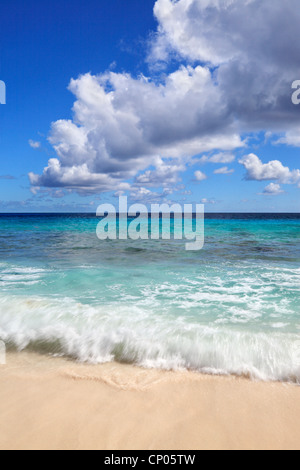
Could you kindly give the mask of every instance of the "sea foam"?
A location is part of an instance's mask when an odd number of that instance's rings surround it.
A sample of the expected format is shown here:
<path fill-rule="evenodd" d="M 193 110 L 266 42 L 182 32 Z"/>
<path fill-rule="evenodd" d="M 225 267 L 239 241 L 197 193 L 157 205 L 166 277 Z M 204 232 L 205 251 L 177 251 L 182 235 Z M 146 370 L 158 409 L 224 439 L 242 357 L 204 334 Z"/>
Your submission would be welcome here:
<path fill-rule="evenodd" d="M 230 328 L 223 325 L 203 325 L 195 323 L 185 323 L 182 318 L 169 319 L 139 308 L 113 305 L 94 306 L 81 304 L 70 299 L 50 300 L 46 298 L 14 298 L 1 296 L 0 301 L 0 337 L 9 345 L 21 350 L 28 348 L 39 352 L 69 356 L 79 361 L 97 364 L 113 361 L 134 364 L 145 367 L 172 370 L 185 369 L 214 374 L 234 374 L 262 380 L 274 380 L 300 383 L 300 334 L 289 334 L 278 331 L 264 332 L 260 333 Z"/>

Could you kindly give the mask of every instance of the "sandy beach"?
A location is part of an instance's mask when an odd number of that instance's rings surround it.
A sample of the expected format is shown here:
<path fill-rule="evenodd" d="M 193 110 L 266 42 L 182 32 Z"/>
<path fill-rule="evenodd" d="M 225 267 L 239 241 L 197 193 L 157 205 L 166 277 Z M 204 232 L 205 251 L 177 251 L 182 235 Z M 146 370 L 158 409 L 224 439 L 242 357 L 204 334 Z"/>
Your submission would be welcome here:
<path fill-rule="evenodd" d="M 127 365 L 111 364 L 96 366 L 79 364 L 60 358 L 51 358 L 30 353 L 10 353 L 7 358 L 7 366 L 0 366 L 0 449 L 55 449 L 160 450 L 231 449 L 300 449 L 300 387 L 285 384 L 254 382 L 242 378 L 205 376 L 189 372 L 168 372 L 142 369 Z"/>

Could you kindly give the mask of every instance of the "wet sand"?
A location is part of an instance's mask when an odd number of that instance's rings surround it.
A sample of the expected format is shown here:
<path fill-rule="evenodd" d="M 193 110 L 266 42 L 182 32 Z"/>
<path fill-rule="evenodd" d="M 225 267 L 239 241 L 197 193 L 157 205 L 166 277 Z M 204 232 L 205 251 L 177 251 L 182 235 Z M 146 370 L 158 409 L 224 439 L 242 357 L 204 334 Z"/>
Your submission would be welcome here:
<path fill-rule="evenodd" d="M 0 449 L 41 449 L 166 450 L 229 449 L 300 449 L 300 387 L 278 383 L 260 383 L 241 378 L 208 376 L 190 372 L 168 372 L 142 369 L 127 365 L 111 364 L 96 366 L 79 364 L 60 358 L 51 358 L 31 353 L 9 353 L 6 366 L 0 366 Z"/>

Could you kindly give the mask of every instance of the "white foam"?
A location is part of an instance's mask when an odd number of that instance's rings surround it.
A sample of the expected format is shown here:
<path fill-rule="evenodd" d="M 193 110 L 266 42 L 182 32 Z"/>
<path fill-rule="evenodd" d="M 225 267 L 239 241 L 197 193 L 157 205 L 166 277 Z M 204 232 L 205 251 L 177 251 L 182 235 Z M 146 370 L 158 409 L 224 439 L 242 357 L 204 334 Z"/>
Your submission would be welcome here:
<path fill-rule="evenodd" d="M 82 304 L 68 298 L 63 299 L 11 297 L 0 296 L 0 339 L 12 343 L 21 350 L 26 348 L 30 345 L 41 351 L 47 349 L 54 354 L 63 354 L 71 356 L 80 361 L 87 361 L 93 363 L 101 363 L 115 360 L 133 363 L 146 367 L 154 367 L 166 369 L 190 369 L 203 372 L 244 375 L 263 380 L 300 381 L 300 332 L 292 334 L 282 330 L 284 324 L 272 323 L 268 330 L 255 332 L 240 326 L 228 326 L 213 321 L 209 324 L 188 320 L 183 316 L 175 316 L 156 311 L 146 306 L 115 303 L 94 306 Z"/>
<path fill-rule="evenodd" d="M 0 287 L 6 290 L 12 288 L 25 287 L 29 287 L 38 284 L 43 278 L 45 274 L 49 272 L 45 269 L 33 267 L 22 267 L 13 265 L 9 267 L 6 265 L 4 265 L 6 269 L 2 269 L 0 273 Z"/>

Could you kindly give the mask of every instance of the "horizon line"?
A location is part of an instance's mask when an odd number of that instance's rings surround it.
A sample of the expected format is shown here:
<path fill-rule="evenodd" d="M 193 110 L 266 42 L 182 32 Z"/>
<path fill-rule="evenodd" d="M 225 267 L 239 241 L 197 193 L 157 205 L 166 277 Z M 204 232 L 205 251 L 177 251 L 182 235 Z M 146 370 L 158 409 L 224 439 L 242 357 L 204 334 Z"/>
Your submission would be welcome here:
<path fill-rule="evenodd" d="M 0 216 L 5 215 L 95 215 L 97 218 L 96 212 L 56 212 L 58 211 L 49 212 L 51 211 L 43 212 L 33 211 L 35 212 L 0 212 Z M 300 215 L 300 211 L 298 212 L 287 212 L 289 211 L 281 212 L 259 212 L 253 211 L 249 212 L 233 211 L 222 211 L 220 212 L 217 211 L 213 212 L 205 212 L 206 215 L 211 215 L 218 214 L 222 215 L 229 214 L 246 214 L 244 215 L 250 214 L 254 215 L 258 214 L 262 215 L 274 215 L 278 214 L 295 215 Z M 147 215 L 151 215 L 151 211 L 149 211 Z M 116 211 L 116 215 L 119 215 L 120 213 Z M 193 214 L 197 214 L 194 211 Z"/>

